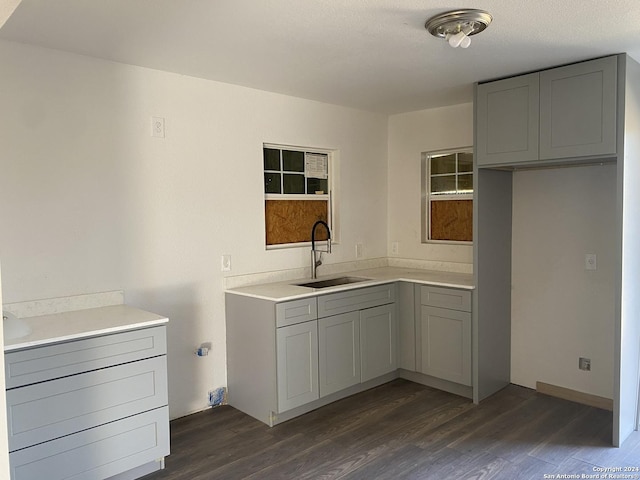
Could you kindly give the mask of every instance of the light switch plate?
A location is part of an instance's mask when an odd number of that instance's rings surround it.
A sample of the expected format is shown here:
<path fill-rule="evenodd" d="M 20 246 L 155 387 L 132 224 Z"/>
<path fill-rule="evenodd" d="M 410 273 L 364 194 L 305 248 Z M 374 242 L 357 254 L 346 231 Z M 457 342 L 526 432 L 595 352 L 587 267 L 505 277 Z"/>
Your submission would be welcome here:
<path fill-rule="evenodd" d="M 221 258 L 221 269 L 223 272 L 227 272 L 231 271 L 231 255 L 227 254 L 223 254 Z"/>

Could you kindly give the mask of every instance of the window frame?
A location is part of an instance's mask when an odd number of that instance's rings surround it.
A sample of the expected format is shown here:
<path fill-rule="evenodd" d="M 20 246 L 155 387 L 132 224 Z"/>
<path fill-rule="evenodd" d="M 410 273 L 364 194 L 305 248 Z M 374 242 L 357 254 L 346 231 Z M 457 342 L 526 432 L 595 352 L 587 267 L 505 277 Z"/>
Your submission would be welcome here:
<path fill-rule="evenodd" d="M 451 240 L 440 240 L 431 238 L 431 202 L 435 201 L 458 200 L 473 200 L 474 194 L 473 187 L 470 193 L 441 194 L 437 195 L 431 194 L 431 159 L 435 156 L 440 156 L 456 154 L 456 169 L 455 173 L 456 179 L 460 174 L 458 170 L 459 164 L 457 155 L 463 153 L 469 153 L 473 155 L 473 146 L 467 146 L 465 147 L 437 150 L 422 153 L 421 166 L 421 209 L 422 243 L 427 244 L 468 245 L 473 245 L 473 240 L 469 241 Z M 450 174 L 441 174 L 441 176 L 452 175 Z M 469 173 L 474 174 L 473 168 Z M 475 156 L 473 160 L 475 166 Z"/>
<path fill-rule="evenodd" d="M 301 194 L 269 193 L 264 193 L 264 173 L 279 173 L 274 170 L 268 170 L 264 168 L 264 160 L 262 164 L 263 192 L 263 200 L 293 200 L 316 201 L 324 201 L 328 202 L 327 211 L 327 222 L 331 230 L 331 244 L 339 244 L 339 233 L 335 223 L 337 216 L 336 185 L 337 183 L 336 166 L 339 156 L 338 151 L 325 148 L 309 147 L 270 143 L 262 143 L 262 159 L 264 154 L 264 149 L 270 149 L 296 151 L 307 153 L 314 153 L 327 155 L 327 193 L 322 194 L 308 193 Z M 270 245 L 265 244 L 265 250 L 278 250 L 290 248 L 298 248 L 303 247 L 308 249 L 311 245 L 311 241 L 306 242 L 288 243 Z M 284 170 L 284 166 L 281 162 L 281 185 L 283 180 L 282 175 L 289 172 Z M 305 176 L 305 191 L 307 188 Z M 304 172 L 291 172 L 294 173 L 302 173 L 304 176 Z"/>

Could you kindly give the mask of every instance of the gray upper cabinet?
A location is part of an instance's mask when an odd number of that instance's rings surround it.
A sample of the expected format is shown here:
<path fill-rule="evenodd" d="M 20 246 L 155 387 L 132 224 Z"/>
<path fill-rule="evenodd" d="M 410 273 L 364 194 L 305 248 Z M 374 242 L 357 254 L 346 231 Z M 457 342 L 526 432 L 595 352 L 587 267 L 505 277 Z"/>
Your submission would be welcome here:
<path fill-rule="evenodd" d="M 516 162 L 534 161 L 538 159 L 539 113 L 539 74 L 535 73 L 478 85 L 476 104 L 477 137 L 476 142 L 476 160 L 479 165 L 509 164 Z"/>
<path fill-rule="evenodd" d="M 476 161 L 478 166 L 483 167 L 531 164 L 577 158 L 610 156 L 616 154 L 617 57 L 612 56 L 477 85 L 475 104 L 476 138 Z"/>
<path fill-rule="evenodd" d="M 617 57 L 613 56 L 552 69 L 540 73 L 540 159 L 550 159 L 616 154 L 616 109 Z"/>

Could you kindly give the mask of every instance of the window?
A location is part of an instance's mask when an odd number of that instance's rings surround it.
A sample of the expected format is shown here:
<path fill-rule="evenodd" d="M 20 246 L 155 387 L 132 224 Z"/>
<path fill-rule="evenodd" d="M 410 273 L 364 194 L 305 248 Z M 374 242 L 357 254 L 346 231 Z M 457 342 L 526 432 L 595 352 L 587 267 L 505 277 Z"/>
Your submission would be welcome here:
<path fill-rule="evenodd" d="M 331 217 L 330 166 L 333 152 L 328 151 L 264 144 L 263 149 L 265 207 L 265 227 L 267 248 L 304 245 L 311 240 L 311 228 L 316 221 L 322 220 L 331 225 Z M 316 238 L 322 240 L 327 239 L 324 229 L 318 229 Z"/>
<path fill-rule="evenodd" d="M 471 147 L 449 151 L 423 153 L 423 203 L 422 208 L 423 242 L 430 242 L 441 241 L 450 243 L 455 242 L 471 242 L 473 238 L 472 232 L 473 200 L 473 155 Z"/>

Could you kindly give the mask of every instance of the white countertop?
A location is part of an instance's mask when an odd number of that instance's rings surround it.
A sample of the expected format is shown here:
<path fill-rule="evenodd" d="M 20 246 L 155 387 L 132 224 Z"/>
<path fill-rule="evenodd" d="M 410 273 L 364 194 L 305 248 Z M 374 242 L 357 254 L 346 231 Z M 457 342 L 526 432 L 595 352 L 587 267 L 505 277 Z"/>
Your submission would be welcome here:
<path fill-rule="evenodd" d="M 20 338 L 5 340 L 4 350 L 7 352 L 47 344 L 106 334 L 114 333 L 162 324 L 168 322 L 167 318 L 162 316 L 125 305 L 114 305 L 109 306 L 37 316 L 22 319 L 33 330 L 30 334 Z"/>
<path fill-rule="evenodd" d="M 397 281 L 402 281 L 439 286 L 474 290 L 473 275 L 468 274 L 393 267 L 384 267 L 372 269 L 346 272 L 338 275 L 317 278 L 317 281 L 346 276 L 364 278 L 368 280 L 360 282 L 318 289 L 301 286 L 297 284 L 313 281 L 308 278 L 272 283 L 268 283 L 245 286 L 226 290 L 227 293 L 247 296 L 279 302 L 323 294 L 359 288 Z"/>

